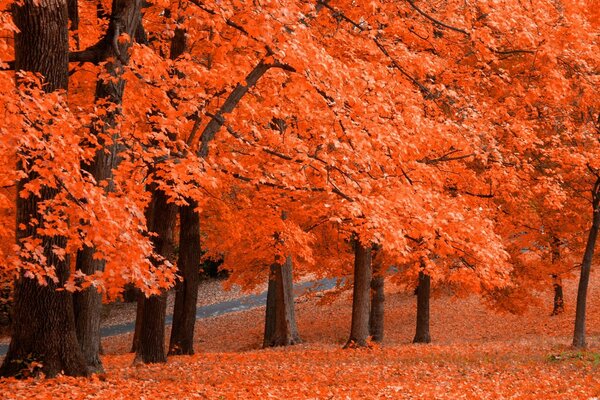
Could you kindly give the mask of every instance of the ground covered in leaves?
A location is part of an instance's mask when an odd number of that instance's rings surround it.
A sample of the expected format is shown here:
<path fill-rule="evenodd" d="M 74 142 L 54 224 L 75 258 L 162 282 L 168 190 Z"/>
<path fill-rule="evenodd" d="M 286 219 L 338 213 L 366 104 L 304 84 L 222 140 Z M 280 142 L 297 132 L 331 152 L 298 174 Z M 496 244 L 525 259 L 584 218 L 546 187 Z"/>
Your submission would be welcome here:
<path fill-rule="evenodd" d="M 390 287 L 387 293 L 385 345 L 363 350 L 342 350 L 349 328 L 351 306 L 348 294 L 343 294 L 333 302 L 323 305 L 320 298 L 299 299 L 297 311 L 303 344 L 285 349 L 260 349 L 264 308 L 231 314 L 199 321 L 197 327 L 197 355 L 171 357 L 167 365 L 132 365 L 133 356 L 127 353 L 131 339 L 131 334 L 105 339 L 103 344 L 107 355 L 103 357 L 106 373 L 87 379 L 61 377 L 49 380 L 35 379 L 20 381 L 9 379 L 0 380 L 0 399 L 40 398 L 96 398 L 103 399 L 140 398 L 199 398 L 222 399 L 263 398 L 328 398 L 485 399 L 509 398 L 514 399 L 588 399 L 600 396 L 600 300 L 596 294 L 600 286 L 600 276 L 593 276 L 589 297 L 588 334 L 589 349 L 584 353 L 570 349 L 576 285 L 575 280 L 566 282 L 566 313 L 550 318 L 552 293 L 540 294 L 541 301 L 521 316 L 490 312 L 475 297 L 456 300 L 442 293 L 432 300 L 432 345 L 414 345 L 410 343 L 414 333 L 415 299 L 413 295 Z"/>

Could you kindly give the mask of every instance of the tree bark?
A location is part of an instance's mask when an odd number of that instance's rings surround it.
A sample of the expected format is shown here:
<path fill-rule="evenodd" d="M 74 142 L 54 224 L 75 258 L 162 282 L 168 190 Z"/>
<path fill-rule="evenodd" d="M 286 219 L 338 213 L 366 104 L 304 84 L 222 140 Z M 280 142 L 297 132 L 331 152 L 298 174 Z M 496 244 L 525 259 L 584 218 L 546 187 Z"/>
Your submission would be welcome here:
<path fill-rule="evenodd" d="M 199 268 L 201 257 L 200 234 L 200 222 L 199 215 L 196 211 L 197 203 L 192 201 L 189 205 L 180 207 L 180 232 L 179 239 L 180 243 L 178 263 L 179 274 L 184 278 L 176 283 L 175 300 L 172 328 L 169 349 L 169 355 L 194 354 L 193 344 L 194 340 L 194 330 L 196 319 L 196 309 L 199 280 Z"/>
<path fill-rule="evenodd" d="M 371 280 L 371 305 L 369 323 L 369 331 L 373 342 L 379 343 L 383 342 L 384 336 L 384 306 L 385 302 L 384 285 L 384 277 L 383 270 L 380 258 L 377 253 L 378 250 L 374 247 L 374 254 L 372 262 L 373 268 L 373 276 Z"/>
<path fill-rule="evenodd" d="M 564 302 L 562 282 L 561 277 L 557 274 L 552 274 L 552 281 L 554 292 L 553 310 L 551 316 L 559 315 L 564 312 Z M 561 240 L 555 235 L 551 235 L 551 239 L 550 243 L 551 249 L 551 262 L 553 266 L 558 263 L 560 259 L 560 246 Z"/>
<path fill-rule="evenodd" d="M 564 298 L 563 291 L 562 282 L 561 278 L 557 275 L 552 275 L 553 281 L 554 295 L 553 306 L 553 310 L 551 315 L 553 316 L 561 314 L 564 312 Z"/>
<path fill-rule="evenodd" d="M 600 178 L 598 178 L 594 185 L 592 193 L 592 205 L 593 209 L 592 220 L 592 225 L 590 229 L 584 255 L 581 266 L 581 271 L 577 295 L 576 314 L 575 318 L 573 342 L 573 347 L 578 348 L 586 348 L 586 343 L 585 330 L 586 310 L 587 292 L 592 261 L 599 230 L 600 228 Z"/>
<path fill-rule="evenodd" d="M 41 372 L 50 378 L 62 372 L 69 376 L 88 376 L 88 371 L 77 342 L 71 293 L 65 290 L 57 291 L 66 281 L 69 275 L 68 257 L 61 259 L 54 254 L 53 247 L 65 248 L 67 240 L 63 237 L 40 237 L 31 223 L 33 219 L 42 220 L 38 207 L 41 201 L 51 199 L 58 193 L 53 189 L 42 187 L 40 195 L 22 198 L 17 194 L 17 228 L 16 233 L 17 243 L 21 245 L 21 239 L 32 236 L 40 238 L 48 266 L 54 266 L 58 284 L 48 279 L 48 285 L 42 287 L 36 280 L 20 276 L 15 285 L 14 317 L 9 348 L 0 370 L 2 376 L 24 377 Z M 26 0 L 14 4 L 12 10 L 14 21 L 19 30 L 15 35 L 15 69 L 40 73 L 44 78 L 44 90 L 48 92 L 60 89 L 66 90 L 68 85 L 68 13 L 66 0 L 48 0 L 42 1 Z M 36 177 L 19 163 L 18 167 L 28 175 L 17 182 L 17 193 L 21 192 L 27 183 Z M 19 149 L 26 154 L 27 148 Z"/>
<path fill-rule="evenodd" d="M 74 32 L 74 37 L 76 44 L 76 49 L 79 50 L 80 46 L 80 40 L 78 31 L 79 27 L 79 19 L 78 0 L 68 0 L 68 13 L 70 24 L 69 29 Z"/>
<path fill-rule="evenodd" d="M 421 270 L 419 273 L 419 281 L 417 289 L 417 304 L 416 333 L 412 343 L 431 343 L 430 332 L 430 277 Z"/>
<path fill-rule="evenodd" d="M 350 337 L 344 347 L 368 347 L 370 308 L 370 288 L 372 275 L 371 268 L 371 253 L 370 246 L 366 247 L 361 244 L 359 238 L 356 238 L 354 244 L 355 250 L 354 273 L 353 295 L 352 316 Z"/>
<path fill-rule="evenodd" d="M 94 178 L 99 183 L 103 181 L 107 182 L 106 189 L 107 193 L 113 190 L 113 169 L 117 167 L 120 162 L 119 153 L 121 149 L 119 138 L 118 128 L 125 85 L 123 77 L 124 66 L 128 64 L 131 42 L 117 40 L 121 33 L 128 33 L 131 38 L 138 27 L 141 14 L 141 0 L 130 1 L 124 0 L 113 0 L 108 30 L 103 41 L 111 44 L 103 47 L 104 51 L 103 58 L 108 60 L 104 67 L 106 71 L 113 79 L 108 80 L 98 79 L 95 92 L 96 102 L 102 105 L 109 103 L 115 106 L 107 108 L 106 112 L 92 126 L 92 133 L 96 135 L 101 146 L 96 153 L 92 164 L 83 166 Z M 80 345 L 89 367 L 93 371 L 103 371 L 102 365 L 99 357 L 100 343 L 100 311 L 102 299 L 101 294 L 93 286 L 74 295 L 77 334 Z M 95 249 L 91 247 L 84 247 L 77 255 L 76 268 L 88 276 L 98 271 L 103 271 L 105 266 L 105 260 L 94 258 Z M 104 135 L 111 138 L 109 144 L 105 144 Z"/>
<path fill-rule="evenodd" d="M 296 323 L 294 303 L 292 262 L 291 256 L 287 256 L 285 263 L 281 264 L 275 263 L 271 265 L 268 288 L 263 347 L 287 346 L 297 344 L 301 342 Z"/>
<path fill-rule="evenodd" d="M 149 297 L 140 297 L 143 302 L 139 334 L 139 339 L 136 350 L 135 362 L 151 363 L 166 362 L 165 343 L 165 323 L 167 299 L 167 295 L 165 291 L 159 295 L 153 295 Z M 168 260 L 173 260 L 174 251 L 173 231 L 176 219 L 177 205 L 168 202 L 168 197 L 163 191 L 153 188 L 151 204 L 149 206 L 147 216 L 148 230 L 157 234 L 152 237 L 154 250 L 158 255 Z M 153 258 L 157 266 L 161 263 Z"/>
<path fill-rule="evenodd" d="M 132 342 L 132 346 L 130 352 L 136 353 L 139 347 L 139 343 L 142 326 L 142 319 L 144 314 L 145 296 L 140 290 L 136 288 L 136 299 L 137 303 L 136 310 L 136 316 L 135 323 L 134 334 Z"/>

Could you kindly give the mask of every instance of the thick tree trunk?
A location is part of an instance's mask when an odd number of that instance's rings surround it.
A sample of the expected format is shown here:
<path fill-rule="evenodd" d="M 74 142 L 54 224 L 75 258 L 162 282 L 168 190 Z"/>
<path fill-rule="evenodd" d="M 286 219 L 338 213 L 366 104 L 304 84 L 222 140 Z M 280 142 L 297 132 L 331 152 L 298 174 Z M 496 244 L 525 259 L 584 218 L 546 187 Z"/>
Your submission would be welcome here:
<path fill-rule="evenodd" d="M 430 332 L 430 276 L 421 271 L 419 274 L 419 281 L 417 289 L 417 304 L 416 333 L 412 343 L 431 343 Z"/>
<path fill-rule="evenodd" d="M 267 297 L 267 301 L 263 347 L 287 346 L 297 344 L 301 342 L 296 323 L 294 303 L 292 262 L 291 256 L 287 256 L 284 264 L 272 264 L 270 268 L 270 272 Z"/>
<path fill-rule="evenodd" d="M 40 286 L 36 280 L 20 276 L 15 286 L 14 317 L 9 348 L 0 370 L 0 375 L 23 377 L 41 372 L 51 377 L 63 372 L 68 375 L 83 376 L 89 373 L 77 342 L 71 294 L 66 291 L 57 291 L 69 277 L 69 258 L 59 259 L 52 250 L 54 246 L 65 249 L 66 239 L 62 237 L 39 237 L 31 223 L 32 219 L 43 220 L 37 209 L 40 201 L 51 199 L 57 194 L 55 190 L 43 187 L 39 196 L 32 195 L 24 199 L 17 195 L 17 243 L 21 243 L 21 239 L 32 236 L 40 238 L 48 266 L 54 266 L 58 284 L 50 280 L 46 286 Z M 68 13 L 66 0 L 48 0 L 42 1 L 27 0 L 13 5 L 13 19 L 20 32 L 15 35 L 15 69 L 40 73 L 45 79 L 44 89 L 49 92 L 59 89 L 67 89 L 68 79 Z M 36 176 L 26 171 L 29 175 L 17 182 L 17 194 Z M 23 170 L 23 166 L 19 164 L 19 169 Z M 21 152 L 26 153 L 25 147 Z"/>
<path fill-rule="evenodd" d="M 557 275 L 552 275 L 553 280 L 554 296 L 552 316 L 558 315 L 564 313 L 564 300 L 562 282 L 561 278 Z"/>
<path fill-rule="evenodd" d="M 600 179 L 598 179 L 594 186 L 592 203 L 593 209 L 592 225 L 590 229 L 587 242 L 581 267 L 581 272 L 578 289 L 575 321 L 573 341 L 574 348 L 582 348 L 586 347 L 585 329 L 586 309 L 587 292 L 592 261 L 599 230 L 600 228 Z"/>
<path fill-rule="evenodd" d="M 199 280 L 199 267 L 201 258 L 200 235 L 200 224 L 199 215 L 196 211 L 196 202 L 190 201 L 190 205 L 180 207 L 180 232 L 179 239 L 180 243 L 178 263 L 179 274 L 184 278 L 177 283 L 176 287 L 172 329 L 170 338 L 169 355 L 194 354 L 193 343 L 196 318 L 196 309 Z"/>
<path fill-rule="evenodd" d="M 370 308 L 370 288 L 372 275 L 371 270 L 371 248 L 363 246 L 357 237 L 354 244 L 355 248 L 354 275 L 353 296 L 351 330 L 349 339 L 344 348 L 353 347 L 368 347 Z"/>
<path fill-rule="evenodd" d="M 91 164 L 83 166 L 94 178 L 99 183 L 103 181 L 107 183 L 106 192 L 113 191 L 113 169 L 117 167 L 120 162 L 119 154 L 120 150 L 118 128 L 125 85 L 125 81 L 122 77 L 124 67 L 128 62 L 128 55 L 131 45 L 130 41 L 118 41 L 116 37 L 125 32 L 131 36 L 137 29 L 141 14 L 141 0 L 130 1 L 122 0 L 113 0 L 112 9 L 108 30 L 104 40 L 110 42 L 110 46 L 103 47 L 104 51 L 102 58 L 108 60 L 104 66 L 107 72 L 113 79 L 108 80 L 98 79 L 96 86 L 95 98 L 97 102 L 113 104 L 117 107 L 109 107 L 99 120 L 93 124 L 93 133 L 98 136 L 99 143 L 103 146 L 97 152 Z M 88 365 L 92 371 L 102 371 L 102 365 L 99 358 L 100 342 L 100 321 L 101 295 L 93 286 L 81 292 L 74 296 L 77 327 L 77 336 Z M 85 247 L 78 254 L 76 268 L 87 275 L 104 270 L 105 260 L 94 259 L 95 248 Z M 104 144 L 104 134 L 111 137 L 109 144 Z"/>
<path fill-rule="evenodd" d="M 141 297 L 143 308 L 141 315 L 141 324 L 139 332 L 139 339 L 136 350 L 136 362 L 140 361 L 146 363 L 166 362 L 165 343 L 165 323 L 167 299 L 167 295 L 165 293 L 158 295 L 153 295 L 149 297 Z M 173 232 L 176 219 L 177 206 L 172 203 L 168 203 L 168 197 L 164 192 L 152 188 L 152 200 L 148 210 L 147 217 L 149 231 L 157 234 L 152 239 L 154 250 L 158 255 L 168 260 L 173 260 L 174 250 Z"/>
<path fill-rule="evenodd" d="M 371 305 L 369 323 L 369 331 L 373 342 L 379 343 L 383 342 L 384 336 L 384 306 L 385 302 L 384 285 L 384 277 L 383 270 L 380 258 L 375 250 L 372 262 L 373 268 L 373 275 L 371 281 Z"/>

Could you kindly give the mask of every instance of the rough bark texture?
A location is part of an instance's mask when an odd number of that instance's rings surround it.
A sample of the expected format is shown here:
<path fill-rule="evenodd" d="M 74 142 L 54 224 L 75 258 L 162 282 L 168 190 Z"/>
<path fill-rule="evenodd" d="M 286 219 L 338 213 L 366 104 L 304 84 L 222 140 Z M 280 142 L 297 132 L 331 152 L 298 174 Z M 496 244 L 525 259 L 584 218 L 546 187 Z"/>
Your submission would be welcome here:
<path fill-rule="evenodd" d="M 124 67 L 128 62 L 131 42 L 117 40 L 121 33 L 126 33 L 132 36 L 137 29 L 141 14 L 141 0 L 130 1 L 122 0 L 113 0 L 109 26 L 104 40 L 112 45 L 103 47 L 105 52 L 102 58 L 109 60 L 105 65 L 106 72 L 114 79 L 107 80 L 98 79 L 95 92 L 96 102 L 116 105 L 116 107 L 109 107 L 99 120 L 94 123 L 92 129 L 94 134 L 99 136 L 99 142 L 102 147 L 98 150 L 91 164 L 83 166 L 98 182 L 107 181 L 106 188 L 107 192 L 113 189 L 112 179 L 113 175 L 113 169 L 117 167 L 120 161 L 119 153 L 120 149 L 118 127 L 125 85 L 125 81 L 122 77 Z M 77 293 L 74 298 L 77 332 L 78 339 L 85 358 L 91 370 L 96 371 L 102 371 L 102 365 L 99 357 L 100 343 L 100 319 L 101 295 L 93 286 L 83 291 Z M 104 270 L 105 260 L 94 259 L 95 248 L 85 247 L 77 255 L 76 268 L 87 275 Z M 110 144 L 104 145 L 103 135 L 111 136 Z"/>
<path fill-rule="evenodd" d="M 369 331 L 373 342 L 382 343 L 384 338 L 384 306 L 385 302 L 384 285 L 384 278 L 382 264 L 375 248 L 372 262 L 373 270 L 373 275 L 371 281 L 371 304 L 369 324 Z"/>
<path fill-rule="evenodd" d="M 371 269 L 371 252 L 370 247 L 363 246 L 357 238 L 355 244 L 354 279 L 351 330 L 349 339 L 345 347 L 368 347 L 370 309 L 370 290 L 372 274 Z"/>
<path fill-rule="evenodd" d="M 417 304 L 416 333 L 412 343 L 431 343 L 429 326 L 430 328 L 430 276 L 421 271 L 419 274 L 419 281 L 417 289 Z"/>
<path fill-rule="evenodd" d="M 143 303 L 139 334 L 139 339 L 136 350 L 136 362 L 140 361 L 146 363 L 166 362 L 165 343 L 165 323 L 167 299 L 166 293 L 140 298 Z M 168 198 L 166 194 L 160 190 L 152 189 L 152 200 L 147 212 L 148 230 L 157 234 L 152 239 L 154 250 L 158 255 L 168 260 L 173 260 L 174 250 L 173 232 L 176 219 L 177 206 L 167 202 Z"/>
<path fill-rule="evenodd" d="M 197 205 L 194 201 L 187 206 L 180 207 L 180 243 L 178 263 L 179 272 L 183 280 L 176 283 L 175 301 L 172 328 L 169 347 L 169 354 L 175 355 L 180 354 L 194 354 L 193 343 L 196 318 L 196 309 L 199 280 L 199 267 L 201 258 L 200 235 L 200 222 L 199 215 L 195 210 Z"/>
<path fill-rule="evenodd" d="M 284 264 L 272 264 L 270 268 L 270 274 L 268 286 L 267 301 L 263 347 L 285 346 L 297 344 L 301 342 L 296 323 L 294 302 L 292 260 L 291 256 L 287 256 Z"/>
<path fill-rule="evenodd" d="M 578 287 L 576 311 L 574 331 L 573 344 L 574 348 L 582 348 L 586 347 L 585 325 L 587 292 L 592 261 L 599 230 L 600 228 L 600 177 L 595 183 L 592 193 L 592 204 L 593 208 L 592 225 L 590 229 L 581 267 L 581 273 Z"/>
<path fill-rule="evenodd" d="M 61 260 L 52 252 L 53 245 L 64 249 L 67 241 L 62 237 L 40 237 L 48 265 L 53 265 L 59 281 L 57 285 L 51 281 L 47 286 L 40 286 L 35 279 L 20 277 L 15 286 L 14 318 L 8 352 L 0 369 L 0 375 L 23 377 L 40 371 L 50 377 L 62 372 L 68 375 L 83 376 L 89 373 L 77 342 L 71 293 L 64 291 L 55 291 L 67 280 L 69 273 L 68 258 Z M 49 92 L 59 89 L 67 89 L 68 79 L 68 13 L 66 0 L 47 0 L 41 1 L 27 0 L 13 5 L 13 19 L 20 32 L 15 35 L 15 69 L 40 73 L 45 79 L 44 89 Z M 31 195 L 25 199 L 17 195 L 17 242 L 26 237 L 38 235 L 29 223 L 34 218 L 41 220 L 38 210 L 38 202 L 55 197 L 56 193 L 54 189 L 42 188 L 40 197 Z M 26 183 L 36 177 L 30 173 L 17 183 L 17 194 L 21 191 Z M 19 226 L 27 226 L 23 231 Z"/>

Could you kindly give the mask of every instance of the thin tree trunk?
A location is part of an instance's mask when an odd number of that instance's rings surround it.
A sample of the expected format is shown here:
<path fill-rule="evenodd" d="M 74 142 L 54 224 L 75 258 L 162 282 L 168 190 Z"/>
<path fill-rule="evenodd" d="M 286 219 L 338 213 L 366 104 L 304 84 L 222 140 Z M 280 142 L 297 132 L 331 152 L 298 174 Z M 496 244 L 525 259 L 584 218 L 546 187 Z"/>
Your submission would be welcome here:
<path fill-rule="evenodd" d="M 132 346 L 130 352 L 136 353 L 139 347 L 139 342 L 141 333 L 142 325 L 142 320 L 144 313 L 145 295 L 138 289 L 136 289 L 136 297 L 137 301 L 134 334 L 132 342 Z"/>
<path fill-rule="evenodd" d="M 371 253 L 370 246 L 366 247 L 361 244 L 359 238 L 356 238 L 354 244 L 355 250 L 354 273 L 353 295 L 352 316 L 350 337 L 344 347 L 368 347 L 370 308 L 370 288 L 372 275 L 371 268 Z"/>
<path fill-rule="evenodd" d="M 562 282 L 561 278 L 557 275 L 552 275 L 553 281 L 554 295 L 553 306 L 553 310 L 551 315 L 553 316 L 561 314 L 564 312 L 564 298 L 563 291 Z"/>
<path fill-rule="evenodd" d="M 553 310 L 551 316 L 559 315 L 564 312 L 564 300 L 562 282 L 561 277 L 557 274 L 552 274 L 552 281 L 554 292 Z M 560 247 L 561 241 L 556 235 L 552 234 L 550 243 L 551 249 L 551 261 L 552 265 L 557 264 L 560 260 Z"/>
<path fill-rule="evenodd" d="M 78 31 L 79 27 L 79 19 L 78 0 L 68 0 L 68 13 L 69 17 L 70 25 L 69 29 L 74 32 L 74 37 L 76 44 L 76 49 L 79 50 L 80 46 L 80 40 Z"/>
<path fill-rule="evenodd" d="M 430 332 L 430 277 L 421 270 L 419 273 L 419 281 L 417 289 L 417 310 L 416 333 L 412 343 L 431 343 Z"/>
<path fill-rule="evenodd" d="M 581 267 L 581 272 L 578 289 L 573 341 L 574 348 L 582 348 L 586 347 L 585 327 L 587 292 L 592 261 L 599 230 L 600 228 L 600 178 L 598 178 L 594 185 L 592 201 L 593 210 L 592 225 L 590 229 L 587 242 Z"/>
<path fill-rule="evenodd" d="M 373 342 L 379 343 L 383 342 L 384 336 L 384 306 L 385 302 L 384 285 L 384 277 L 382 265 L 378 251 L 374 245 L 374 254 L 372 262 L 373 268 L 373 276 L 371 280 L 371 304 L 369 324 L 369 331 Z"/>
<path fill-rule="evenodd" d="M 26 237 L 39 237 L 48 266 L 53 266 L 59 282 L 55 284 L 50 279 L 47 286 L 40 286 L 36 280 L 20 276 L 15 285 L 14 317 L 9 348 L 0 370 L 0 375 L 23 377 L 40 371 L 50 377 L 62 372 L 75 377 L 88 375 L 87 367 L 77 342 L 71 294 L 65 290 L 57 291 L 69 277 L 69 257 L 61 259 L 54 254 L 53 247 L 66 248 L 66 241 L 64 237 L 39 236 L 31 223 L 33 219 L 42 220 L 38 207 L 41 201 L 56 197 L 57 191 L 43 186 L 40 195 L 23 198 L 17 195 L 17 225 L 16 236 L 18 245 Z M 68 13 L 66 0 L 51 0 L 40 2 L 33 0 L 26 0 L 15 4 L 12 9 L 14 21 L 19 30 L 15 35 L 15 70 L 38 72 L 44 77 L 44 89 L 49 92 L 59 89 L 68 89 Z M 27 183 L 36 177 L 30 172 L 17 182 L 17 193 L 21 192 Z M 22 147 L 21 152 L 26 154 L 27 149 Z M 17 168 L 24 170 L 20 162 Z M 39 366 L 35 367 L 31 362 L 37 362 Z"/>
<path fill-rule="evenodd" d="M 136 350 L 135 362 L 151 363 L 166 362 L 165 343 L 165 324 L 167 297 L 166 292 L 159 295 L 153 295 L 149 297 L 142 297 L 143 307 L 141 318 L 141 326 L 139 332 L 139 339 Z M 157 234 L 152 237 L 154 250 L 158 255 L 168 260 L 172 260 L 174 253 L 173 231 L 176 219 L 177 205 L 168 202 L 168 197 L 163 191 L 152 188 L 152 200 L 149 206 L 147 219 L 149 231 Z"/>
<path fill-rule="evenodd" d="M 297 344 L 301 342 L 296 323 L 294 304 L 293 281 L 292 260 L 291 256 L 287 256 L 284 264 L 279 264 L 275 263 L 271 265 L 267 297 L 267 306 L 265 322 L 265 330 L 263 343 L 263 347 L 287 346 Z"/>
<path fill-rule="evenodd" d="M 180 232 L 179 239 L 180 243 L 178 264 L 179 272 L 183 279 L 177 283 L 176 287 L 172 329 L 169 348 L 169 355 L 186 354 L 194 354 L 193 344 L 194 340 L 194 330 L 196 319 L 196 309 L 199 281 L 199 268 L 201 257 L 200 234 L 200 225 L 199 214 L 195 211 L 197 203 L 192 201 L 189 205 L 180 207 Z"/>
<path fill-rule="evenodd" d="M 128 64 L 131 41 L 118 41 L 116 37 L 125 32 L 131 36 L 137 29 L 141 14 L 141 0 L 130 1 L 122 0 L 113 0 L 109 27 L 104 41 L 112 44 L 101 48 L 104 52 L 102 58 L 108 60 L 104 67 L 113 79 L 108 80 L 102 79 L 97 80 L 95 96 L 96 102 L 112 104 L 116 107 L 109 107 L 99 120 L 93 124 L 93 131 L 102 146 L 96 153 L 92 164 L 83 166 L 94 178 L 98 183 L 107 181 L 106 192 L 114 191 L 113 172 L 120 162 L 119 154 L 120 150 L 118 128 L 125 85 L 123 77 L 124 66 Z M 100 343 L 100 311 L 102 298 L 100 293 L 92 286 L 74 295 L 77 332 L 79 342 L 89 367 L 93 371 L 103 371 L 102 365 L 99 357 Z M 91 275 L 98 271 L 103 271 L 105 266 L 105 260 L 94 258 L 95 249 L 91 247 L 84 247 L 77 255 L 76 268 L 87 275 Z M 111 136 L 110 144 L 104 144 L 103 135 Z"/>

